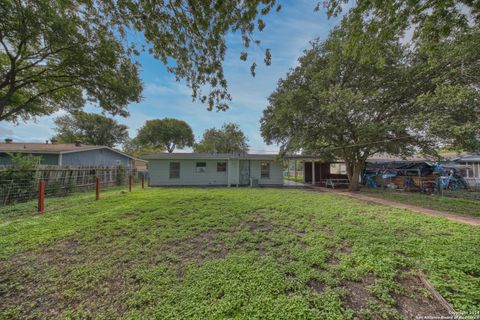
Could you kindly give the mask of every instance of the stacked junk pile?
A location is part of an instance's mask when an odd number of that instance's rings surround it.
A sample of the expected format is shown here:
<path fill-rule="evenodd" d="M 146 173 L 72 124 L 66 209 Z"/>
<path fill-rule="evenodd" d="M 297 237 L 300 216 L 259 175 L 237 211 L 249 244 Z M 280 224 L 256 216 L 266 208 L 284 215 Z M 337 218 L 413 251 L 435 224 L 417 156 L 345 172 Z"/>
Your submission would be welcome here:
<path fill-rule="evenodd" d="M 468 184 L 464 178 L 466 169 L 465 165 L 460 164 L 453 162 L 404 161 L 392 161 L 390 162 L 367 162 L 363 177 L 363 183 L 370 187 L 377 188 L 384 188 L 411 191 L 417 191 L 430 193 L 435 192 L 441 192 L 444 190 L 468 189 Z"/>

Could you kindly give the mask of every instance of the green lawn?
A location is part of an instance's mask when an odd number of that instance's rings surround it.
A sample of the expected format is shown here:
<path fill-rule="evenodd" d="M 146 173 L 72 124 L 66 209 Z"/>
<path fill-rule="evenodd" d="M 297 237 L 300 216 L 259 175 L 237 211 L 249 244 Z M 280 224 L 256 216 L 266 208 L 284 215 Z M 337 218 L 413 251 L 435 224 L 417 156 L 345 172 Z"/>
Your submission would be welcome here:
<path fill-rule="evenodd" d="M 480 218 L 480 191 L 475 192 L 459 191 L 449 191 L 448 196 L 433 195 L 429 195 L 421 193 L 409 192 L 402 192 L 390 190 L 383 190 L 368 188 L 363 188 L 361 191 L 366 194 L 371 195 L 385 199 L 426 208 L 448 212 L 456 214 L 475 216 Z"/>
<path fill-rule="evenodd" d="M 32 202 L 0 209 L 0 318 L 129 319 L 222 319 L 226 318 L 265 319 L 348 319 L 356 317 L 375 319 L 413 318 L 416 314 L 433 315 L 444 312 L 432 299 L 416 275 L 420 272 L 426 275 L 435 288 L 459 311 L 480 311 L 480 229 L 442 219 L 354 200 L 334 194 L 282 189 L 218 188 L 157 188 L 124 193 L 117 190 L 104 193 L 100 202 L 94 201 L 91 193 L 46 201 L 47 212 L 43 215 L 35 214 Z"/>
<path fill-rule="evenodd" d="M 284 179 L 287 180 L 299 182 L 303 183 L 304 181 L 303 182 L 303 177 L 300 175 L 299 174 L 295 180 L 295 176 L 284 176 Z"/>

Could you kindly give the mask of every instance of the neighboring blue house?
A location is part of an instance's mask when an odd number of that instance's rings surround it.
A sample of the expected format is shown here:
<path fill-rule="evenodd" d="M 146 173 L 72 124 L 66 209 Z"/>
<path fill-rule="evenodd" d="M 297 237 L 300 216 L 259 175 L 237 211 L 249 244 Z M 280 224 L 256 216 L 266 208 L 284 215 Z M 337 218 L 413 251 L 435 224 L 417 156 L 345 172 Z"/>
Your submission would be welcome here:
<path fill-rule="evenodd" d="M 37 156 L 41 156 L 40 164 L 45 165 L 82 166 L 109 167 L 121 165 L 128 168 L 134 168 L 136 160 L 142 161 L 138 159 L 115 149 L 105 146 L 84 145 L 80 143 L 68 144 L 61 144 L 54 141 L 51 143 L 14 143 L 9 139 L 5 139 L 5 143 L 0 143 L 0 165 L 11 165 L 12 163 L 9 153 L 18 153 L 29 154 Z"/>

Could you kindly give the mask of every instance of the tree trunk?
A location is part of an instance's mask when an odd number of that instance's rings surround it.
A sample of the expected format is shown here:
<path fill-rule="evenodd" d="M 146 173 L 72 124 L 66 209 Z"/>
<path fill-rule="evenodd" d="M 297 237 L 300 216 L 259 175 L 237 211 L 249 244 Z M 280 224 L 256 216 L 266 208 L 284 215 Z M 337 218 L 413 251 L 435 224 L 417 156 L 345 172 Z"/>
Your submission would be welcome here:
<path fill-rule="evenodd" d="M 360 189 L 360 184 L 359 186 L 360 179 L 360 175 L 362 171 L 364 165 L 364 161 L 351 161 L 353 162 L 346 161 L 347 173 L 350 182 L 349 185 L 349 191 L 359 191 Z"/>

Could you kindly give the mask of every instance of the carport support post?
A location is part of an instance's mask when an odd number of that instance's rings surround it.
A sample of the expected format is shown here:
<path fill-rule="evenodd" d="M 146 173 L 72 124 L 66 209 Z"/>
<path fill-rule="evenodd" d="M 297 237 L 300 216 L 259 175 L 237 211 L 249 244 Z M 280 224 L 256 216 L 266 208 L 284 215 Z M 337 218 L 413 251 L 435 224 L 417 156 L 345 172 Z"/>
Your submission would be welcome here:
<path fill-rule="evenodd" d="M 96 177 L 96 200 L 99 200 L 100 198 L 100 178 L 98 177 Z"/>
<path fill-rule="evenodd" d="M 132 187 L 133 177 L 131 174 L 129 177 L 129 192 L 133 191 L 132 190 Z"/>
<path fill-rule="evenodd" d="M 312 183 L 314 186 L 316 182 L 315 179 L 315 161 L 312 161 Z"/>
<path fill-rule="evenodd" d="M 45 208 L 44 206 L 45 188 L 45 182 L 44 180 L 40 180 L 39 182 L 39 186 L 38 193 L 39 191 L 38 198 L 38 211 L 39 213 L 43 213 Z"/>
<path fill-rule="evenodd" d="M 297 182 L 297 161 L 295 158 L 294 163 L 294 172 L 295 182 Z"/>

